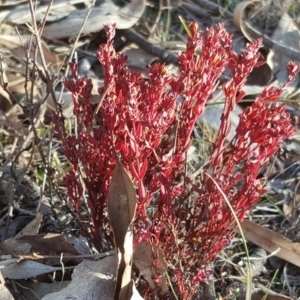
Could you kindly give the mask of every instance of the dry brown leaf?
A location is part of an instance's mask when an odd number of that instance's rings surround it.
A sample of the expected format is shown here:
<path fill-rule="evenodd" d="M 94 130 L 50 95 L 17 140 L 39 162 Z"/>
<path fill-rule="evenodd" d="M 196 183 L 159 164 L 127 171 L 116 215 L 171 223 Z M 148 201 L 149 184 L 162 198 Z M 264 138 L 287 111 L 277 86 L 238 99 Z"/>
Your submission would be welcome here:
<path fill-rule="evenodd" d="M 1 116 L 0 114 L 0 127 L 6 126 L 9 127 L 13 128 L 13 129 L 21 131 L 23 128 L 24 130 L 24 125 L 19 121 L 16 115 L 3 115 Z"/>
<path fill-rule="evenodd" d="M 18 1 L 14 8 L 10 7 L 11 9 L 4 19 L 3 22 L 11 24 L 21 24 L 30 23 L 32 20 L 32 18 L 29 7 L 27 3 L 23 5 Z M 77 9 L 71 4 L 77 4 L 83 1 L 81 0 L 70 0 L 66 1 L 54 1 L 51 5 L 51 10 L 48 16 L 47 21 L 51 22 L 56 20 L 60 18 L 66 17 L 72 10 Z M 36 20 L 41 20 L 45 15 L 49 5 L 48 3 L 43 1 L 39 1 L 38 5 L 36 7 L 35 12 L 35 16 Z M 13 1 L 9 1 L 10 4 Z M 42 4 L 45 3 L 45 5 Z M 12 6 L 12 4 L 9 5 Z"/>
<path fill-rule="evenodd" d="M 5 280 L 1 271 L 0 269 L 0 283 L 3 285 L 5 285 Z M 3 256 L 2 255 L 2 257 L 3 257 Z"/>
<path fill-rule="evenodd" d="M 253 222 L 248 220 L 244 220 L 241 224 L 244 235 L 247 240 L 259 246 L 263 249 L 270 253 L 274 253 L 274 255 L 278 257 L 299 267 L 300 267 L 300 243 L 295 243 L 281 235 L 275 232 Z"/>
<path fill-rule="evenodd" d="M 32 236 L 24 236 L 18 239 L 19 240 L 23 242 L 29 243 L 32 247 L 32 252 L 37 253 L 45 255 L 52 255 L 64 253 L 66 255 L 80 255 L 77 251 L 72 245 L 68 243 L 64 235 L 60 234 L 53 233 L 49 233 L 47 234 L 43 234 Z"/>
<path fill-rule="evenodd" d="M 53 272 L 62 270 L 62 267 L 54 267 L 43 264 L 38 262 L 32 261 L 20 261 L 22 262 L 11 263 L 13 264 L 2 266 L 0 263 L 0 269 L 2 273 L 4 278 L 17 280 L 31 278 L 40 275 Z"/>
<path fill-rule="evenodd" d="M 281 17 L 276 29 L 272 35 L 272 40 L 275 40 L 277 43 L 270 50 L 267 59 L 268 64 L 270 65 L 273 71 L 276 76 L 276 80 L 273 85 L 279 85 L 286 81 L 288 77 L 288 73 L 286 70 L 287 65 L 291 59 L 286 54 L 284 51 L 278 51 L 278 45 L 283 45 L 290 48 L 295 50 L 300 51 L 299 45 L 300 33 L 298 27 L 290 16 L 285 12 Z M 296 80 L 286 88 L 282 97 L 286 97 L 294 91 L 298 83 L 298 77 L 296 77 Z"/>
<path fill-rule="evenodd" d="M 158 248 L 154 249 L 157 257 L 155 260 L 155 265 L 158 267 L 154 270 L 153 268 L 154 262 L 152 251 L 152 246 L 147 242 L 144 242 L 137 244 L 134 250 L 133 259 L 133 263 L 138 269 L 140 273 L 148 283 L 151 288 L 155 290 L 155 284 L 153 279 L 153 275 L 157 272 L 162 275 L 166 274 L 167 268 L 167 264 L 164 259 L 162 251 Z M 166 277 L 162 276 L 162 282 L 160 288 L 164 291 L 168 291 L 168 286 Z"/>
<path fill-rule="evenodd" d="M 236 5 L 233 14 L 233 21 L 235 25 L 243 34 L 249 41 L 253 41 L 255 39 L 254 38 L 247 30 L 247 28 L 243 19 L 244 16 L 246 11 L 247 10 L 251 7 L 253 7 L 256 3 L 260 3 L 262 1 L 258 0 L 252 0 L 250 1 L 242 1 Z"/>
<path fill-rule="evenodd" d="M 0 94 L 1 98 L 0 107 L 1 110 L 6 112 L 10 108 L 12 107 L 12 103 L 10 99 L 10 96 L 1 86 L 0 90 Z M 8 82 L 6 73 L 7 67 L 7 66 L 5 62 L 6 61 L 2 61 L 2 65 L 3 73 L 2 71 L 3 82 Z"/>
<path fill-rule="evenodd" d="M 34 61 L 35 54 L 35 50 L 33 46 L 28 49 L 30 44 L 30 35 L 22 35 L 22 43 L 17 35 L 0 35 L 0 42 L 1 46 L 7 48 L 10 52 L 12 56 L 25 64 L 26 56 L 25 52 L 29 51 L 29 59 Z M 27 91 L 32 91 L 33 96 L 36 97 L 39 93 L 39 88 L 36 82 L 32 82 L 31 80 L 27 80 L 26 85 L 25 83 L 26 79 L 24 73 L 26 68 L 25 67 L 17 70 L 10 70 L 10 72 L 3 72 L 5 76 L 4 80 L 7 84 L 7 90 L 11 93 L 25 94 L 25 85 L 26 87 Z M 55 73 L 56 73 L 61 62 L 58 56 L 48 48 L 48 47 L 43 41 L 42 46 L 43 53 L 47 66 Z M 36 65 L 42 70 L 42 62 L 41 57 L 38 53 L 35 61 Z M 2 91 L 1 93 L 6 99 L 10 99 L 6 92 Z M 32 45 L 35 45 L 34 38 Z"/>
<path fill-rule="evenodd" d="M 284 203 L 283 206 L 283 211 L 284 215 L 287 219 L 287 220 L 291 221 L 293 216 L 293 212 L 295 211 L 295 205 L 294 201 L 290 201 L 289 203 Z"/>
<path fill-rule="evenodd" d="M 31 245 L 27 243 L 19 241 L 14 238 L 10 238 L 0 243 L 0 248 L 5 254 L 16 255 L 27 255 L 31 254 Z"/>
<path fill-rule="evenodd" d="M 115 273 L 116 267 L 116 259 L 114 256 L 110 256 L 103 259 L 99 261 L 93 261 L 85 260 L 76 267 L 73 272 L 72 276 L 72 280 L 70 284 L 65 288 L 58 292 L 49 294 L 43 297 L 42 300 L 55 300 L 78 299 L 101 300 L 113 300 L 114 298 Z"/>
<path fill-rule="evenodd" d="M 252 294 L 251 300 L 285 300 L 292 300 L 291 298 L 286 296 L 275 293 L 269 290 L 265 293 L 264 291 L 259 291 Z"/>
<path fill-rule="evenodd" d="M 42 221 L 43 215 L 42 211 L 41 211 L 37 213 L 35 218 L 20 231 L 14 238 L 17 239 L 23 236 L 34 235 L 36 235 L 38 232 Z"/>
<path fill-rule="evenodd" d="M 131 224 L 135 215 L 136 203 L 136 191 L 132 181 L 128 174 L 121 163 L 117 161 L 115 170 L 112 179 L 109 191 L 108 198 L 108 211 L 109 217 L 114 233 L 117 248 L 118 247 L 123 247 L 125 236 L 128 231 L 128 228 Z"/>
<path fill-rule="evenodd" d="M 119 29 L 124 29 L 132 27 L 139 20 L 143 13 L 145 8 L 145 0 L 132 0 L 130 3 L 122 7 L 117 6 L 111 1 L 105 1 L 100 5 L 93 8 L 82 30 L 82 34 L 87 34 L 100 31 L 103 27 L 104 24 L 111 23 L 116 23 Z M 84 9 L 78 9 L 73 11 L 65 18 L 59 21 L 46 26 L 42 34 L 45 37 L 51 39 L 57 39 L 73 37 L 78 35 L 82 26 L 82 23 L 86 16 L 89 10 L 88 8 Z"/>
<path fill-rule="evenodd" d="M 30 37 L 29 35 L 25 35 L 21 36 L 22 40 L 22 42 L 21 44 L 21 42 L 18 36 L 6 35 L 0 35 L 0 45 L 10 50 L 13 56 L 18 59 L 22 61 L 25 60 L 26 56 L 25 57 L 25 52 L 29 46 Z M 42 46 L 43 52 L 47 65 L 56 66 L 58 66 L 61 62 L 59 58 L 55 53 L 51 52 L 47 45 L 43 42 L 42 41 Z M 32 59 L 33 60 L 35 55 L 35 51 L 34 47 L 30 47 L 30 59 Z M 42 62 L 40 57 L 38 54 L 37 58 L 36 63 L 38 66 L 42 66 Z M 25 48 L 26 49 L 24 49 L 22 44 L 23 42 Z"/>
<path fill-rule="evenodd" d="M 153 60 L 154 56 L 141 49 L 135 45 L 129 45 L 128 47 L 124 48 L 123 52 L 127 57 L 126 65 L 131 69 L 137 72 L 141 72 L 144 74 L 142 75 L 147 75 L 145 66 L 149 65 Z"/>
<path fill-rule="evenodd" d="M 25 83 L 25 78 L 23 74 L 12 72 L 8 72 L 7 74 L 7 78 L 6 82 L 8 83 L 7 90 L 11 93 L 25 94 L 25 89 L 24 87 Z M 27 90 L 28 88 L 28 90 L 32 88 L 32 82 L 29 81 L 28 84 Z M 38 88 L 34 87 L 34 95 L 37 95 L 37 89 Z"/>
<path fill-rule="evenodd" d="M 22 296 L 26 299 L 40 299 L 46 295 L 52 293 L 56 293 L 63 289 L 63 288 L 67 287 L 70 282 L 70 281 L 55 282 L 49 283 L 39 282 L 35 281 L 23 280 L 18 282 L 21 284 L 18 286 L 18 290 L 20 291 Z"/>
<path fill-rule="evenodd" d="M 75 236 L 76 232 L 74 235 L 72 232 L 64 232 L 63 234 L 65 237 L 68 243 L 72 245 L 78 252 L 78 253 L 88 255 L 92 254 L 92 250 L 91 249 L 88 245 L 88 241 L 86 237 L 80 236 Z"/>
<path fill-rule="evenodd" d="M 14 298 L 6 287 L 2 284 L 0 284 L 0 290 L 1 300 L 14 300 Z"/>
<path fill-rule="evenodd" d="M 65 237 L 61 234 L 42 234 L 38 235 L 24 236 L 17 239 L 12 238 L 0 243 L 0 249 L 5 252 L 3 253 L 19 256 L 21 260 L 26 258 L 26 256 L 35 254 L 44 255 L 59 256 L 63 253 L 62 257 L 70 255 L 74 256 L 79 255 L 75 248 L 66 241 Z M 46 259 L 45 261 L 49 264 L 57 264 L 59 259 L 52 259 Z M 65 259 L 63 261 L 65 262 L 69 259 Z M 36 258 L 39 259 L 39 257 Z"/>
<path fill-rule="evenodd" d="M 258 3 L 262 2 L 259 0 L 254 0 L 252 1 L 243 1 L 238 4 L 235 8 L 233 15 L 233 20 L 235 25 L 249 41 L 253 41 L 255 38 L 248 32 L 247 27 L 243 18 L 246 10 Z M 257 85 L 264 86 L 270 83 L 273 78 L 273 74 L 272 70 L 269 65 L 266 63 L 261 66 L 253 70 L 247 80 L 247 84 L 252 85 Z M 265 60 L 261 55 L 260 60 L 264 61 Z"/>
<path fill-rule="evenodd" d="M 133 220 L 135 215 L 136 205 L 136 191 L 129 175 L 126 171 L 121 163 L 117 161 L 109 190 L 108 199 L 108 214 L 114 234 L 118 257 L 118 263 L 117 278 L 115 294 L 115 299 L 129 299 L 131 291 L 130 292 L 131 270 L 132 266 L 133 244 Z"/>
<path fill-rule="evenodd" d="M 244 35 L 249 41 L 253 41 L 253 40 L 258 38 L 262 38 L 264 46 L 270 49 L 275 50 L 276 53 L 284 56 L 289 58 L 289 60 L 296 61 L 300 61 L 300 57 L 299 44 L 297 44 L 299 37 L 297 25 L 292 31 L 290 26 L 293 22 L 290 17 L 286 14 L 283 15 L 278 25 L 283 28 L 283 36 L 293 42 L 280 42 L 278 37 L 274 36 L 271 38 L 265 35 L 250 24 L 250 23 L 243 19 L 243 16 L 246 10 L 247 10 L 256 3 L 262 1 L 258 0 L 254 0 L 252 1 L 243 1 L 238 4 L 235 8 L 233 15 L 233 19 L 236 26 Z M 285 22 L 289 18 L 292 22 Z M 270 65 L 270 66 L 272 70 L 272 65 Z M 286 35 L 285 33 L 289 33 Z"/>

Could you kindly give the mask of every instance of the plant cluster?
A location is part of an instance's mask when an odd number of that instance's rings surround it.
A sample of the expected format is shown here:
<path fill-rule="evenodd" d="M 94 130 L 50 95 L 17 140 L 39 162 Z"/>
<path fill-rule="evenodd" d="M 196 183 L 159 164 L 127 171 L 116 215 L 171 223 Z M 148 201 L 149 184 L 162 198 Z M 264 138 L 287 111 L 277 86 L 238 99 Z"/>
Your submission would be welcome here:
<path fill-rule="evenodd" d="M 235 233 L 236 223 L 221 191 L 226 195 L 239 220 L 243 220 L 246 213 L 265 191 L 257 177 L 260 169 L 277 150 L 282 140 L 288 138 L 293 132 L 288 114 L 283 105 L 275 103 L 284 89 L 293 79 L 299 71 L 299 66 L 291 63 L 287 67 L 289 74 L 288 81 L 279 87 L 266 87 L 252 105 L 244 110 L 232 141 L 227 142 L 226 138 L 230 129 L 230 114 L 244 95 L 243 86 L 254 67 L 260 66 L 259 51 L 262 45 L 261 39 L 250 43 L 239 56 L 232 50 L 232 36 L 227 33 L 222 24 L 208 29 L 202 37 L 195 21 L 189 26 L 190 34 L 187 40 L 186 51 L 178 55 L 179 75 L 169 75 L 164 65 L 158 64 L 148 67 L 147 78 L 130 70 L 126 65 L 126 55 L 114 52 L 113 43 L 115 25 L 106 25 L 107 43 L 98 47 L 97 56 L 104 69 L 104 84 L 99 90 L 99 103 L 96 108 L 90 101 L 92 86 L 91 80 L 79 76 L 76 63 L 70 63 L 72 78 L 65 79 L 65 87 L 73 94 L 74 114 L 77 120 L 77 131 L 73 134 L 66 134 L 63 118 L 58 114 L 53 118 L 64 148 L 65 153 L 72 166 L 65 180 L 69 201 L 83 222 L 81 207 L 84 198 L 92 214 L 84 234 L 91 236 L 94 245 L 100 252 L 114 246 L 107 216 L 107 198 L 111 178 L 118 158 L 129 173 L 136 187 L 138 202 L 134 226 L 134 243 L 149 241 L 154 249 L 160 248 L 168 264 L 170 277 L 176 284 L 176 291 L 182 299 L 188 299 L 194 294 L 198 283 L 204 281 L 210 271 L 207 267 L 230 241 Z M 232 79 L 222 85 L 225 99 L 220 128 L 209 159 L 203 167 L 201 174 L 194 181 L 185 171 L 186 154 L 191 144 L 194 127 L 219 84 L 219 80 L 226 67 L 230 69 Z M 158 274 L 155 279 L 159 287 L 161 278 Z M 157 253 L 153 253 L 154 268 Z M 149 210 L 150 205 L 155 209 Z"/>

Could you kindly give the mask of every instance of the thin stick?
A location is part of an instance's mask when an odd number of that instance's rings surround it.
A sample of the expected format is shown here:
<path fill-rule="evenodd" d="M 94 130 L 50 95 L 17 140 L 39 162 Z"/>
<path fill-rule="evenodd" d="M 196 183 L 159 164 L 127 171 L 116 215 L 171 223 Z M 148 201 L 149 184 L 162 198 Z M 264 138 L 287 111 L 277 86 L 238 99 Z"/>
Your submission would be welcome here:
<path fill-rule="evenodd" d="M 70 62 L 73 58 L 75 51 L 77 45 L 84 27 L 92 10 L 95 6 L 95 4 L 96 0 L 93 0 L 93 1 L 86 15 L 84 20 L 83 21 L 82 25 L 76 38 L 73 46 L 69 56 L 69 57 Z M 63 93 L 64 87 L 62 86 L 59 97 L 58 102 L 59 103 L 61 103 L 61 101 Z M 64 76 L 67 77 L 69 70 L 69 65 L 67 64 Z"/>
<path fill-rule="evenodd" d="M 110 90 L 112 86 L 112 83 L 110 83 L 104 91 L 102 95 L 101 96 L 99 103 L 98 103 L 96 108 L 93 114 L 91 123 L 88 130 L 88 133 L 90 133 L 94 123 L 96 116 L 98 113 L 102 105 L 103 101 L 107 94 Z"/>

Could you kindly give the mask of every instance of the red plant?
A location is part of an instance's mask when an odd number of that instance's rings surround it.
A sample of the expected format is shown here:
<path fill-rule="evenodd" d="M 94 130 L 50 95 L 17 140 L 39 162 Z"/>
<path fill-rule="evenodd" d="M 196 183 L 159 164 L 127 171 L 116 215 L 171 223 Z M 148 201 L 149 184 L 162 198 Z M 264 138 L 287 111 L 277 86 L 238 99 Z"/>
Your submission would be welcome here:
<path fill-rule="evenodd" d="M 98 48 L 97 56 L 104 69 L 104 86 L 99 89 L 100 101 L 99 109 L 90 103 L 92 84 L 90 79 L 82 78 L 78 75 L 76 64 L 70 63 L 73 78 L 65 80 L 65 87 L 73 93 L 74 113 L 77 119 L 78 131 L 76 135 L 66 135 L 61 117 L 55 117 L 56 127 L 64 146 L 66 156 L 73 166 L 66 178 L 67 192 L 72 205 L 80 215 L 81 200 L 85 194 L 91 213 L 90 223 L 85 232 L 91 231 L 92 241 L 100 252 L 114 246 L 107 217 L 107 198 L 111 177 L 118 157 L 132 177 L 137 189 L 138 204 L 135 222 L 135 243 L 147 240 L 153 245 L 160 247 L 169 266 L 169 271 L 176 284 L 176 289 L 182 299 L 189 299 L 195 292 L 197 283 L 204 281 L 209 271 L 205 268 L 230 241 L 235 231 L 236 224 L 229 208 L 215 183 L 223 190 L 240 220 L 265 191 L 257 177 L 259 170 L 277 150 L 282 139 L 287 138 L 293 133 L 289 118 L 283 105 L 274 102 L 299 71 L 299 66 L 292 63 L 288 65 L 289 79 L 280 88 L 270 87 L 265 88 L 255 102 L 241 114 L 235 136 L 229 144 L 225 142 L 230 129 L 229 115 L 244 95 L 242 88 L 253 68 L 261 64 L 258 60 L 261 40 L 250 43 L 239 56 L 232 49 L 232 38 L 220 24 L 211 28 L 201 37 L 196 23 L 191 23 L 186 51 L 178 56 L 180 75 L 168 75 L 165 66 L 158 64 L 148 67 L 148 79 L 143 78 L 141 74 L 133 72 L 125 66 L 127 57 L 113 50 L 114 25 L 105 26 L 108 42 Z M 193 181 L 184 173 L 185 155 L 192 141 L 192 132 L 196 122 L 215 91 L 225 67 L 230 69 L 233 78 L 222 86 L 226 99 L 221 121 L 221 126 L 210 158 L 197 182 Z M 154 213 L 149 211 L 150 202 L 155 206 Z M 177 179 L 182 176 L 183 182 Z"/>

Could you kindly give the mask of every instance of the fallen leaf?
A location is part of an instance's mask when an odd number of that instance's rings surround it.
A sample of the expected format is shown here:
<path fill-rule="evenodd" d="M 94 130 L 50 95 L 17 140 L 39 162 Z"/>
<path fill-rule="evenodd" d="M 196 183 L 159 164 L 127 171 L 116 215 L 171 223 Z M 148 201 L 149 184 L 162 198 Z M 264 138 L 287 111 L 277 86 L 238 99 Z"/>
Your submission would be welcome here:
<path fill-rule="evenodd" d="M 132 70 L 143 73 L 143 75 L 147 76 L 146 69 L 145 71 L 145 66 L 149 65 L 154 58 L 154 56 L 141 49 L 135 45 L 132 44 L 124 48 L 123 52 L 127 57 L 126 65 Z"/>
<path fill-rule="evenodd" d="M 276 81 L 272 84 L 279 85 L 286 81 L 288 77 L 288 73 L 286 70 L 287 65 L 291 59 L 287 56 L 285 52 L 278 49 L 278 45 L 283 45 L 290 48 L 298 51 L 300 50 L 299 45 L 300 33 L 298 27 L 290 16 L 285 12 L 281 17 L 278 23 L 277 27 L 272 36 L 272 40 L 275 40 L 277 43 L 273 46 L 268 55 L 267 60 L 273 71 L 276 76 Z M 298 77 L 296 77 L 296 80 L 286 88 L 282 97 L 287 97 L 288 95 L 293 93 L 298 84 Z"/>
<path fill-rule="evenodd" d="M 62 111 L 65 118 L 69 118 L 74 115 L 73 114 L 74 102 L 73 104 L 72 94 L 69 92 L 64 92 L 62 97 L 63 101 L 62 106 Z M 93 84 L 93 87 L 92 94 L 90 98 L 90 103 L 94 104 L 98 103 L 100 98 L 98 92 L 98 87 L 100 87 L 99 82 L 102 82 L 98 80 L 92 80 Z M 51 95 L 49 95 L 46 101 L 47 101 L 47 106 L 50 110 L 55 111 L 55 106 Z M 59 99 L 60 95 L 60 92 L 55 92 L 56 99 Z"/>
<path fill-rule="evenodd" d="M 9 35 L 0 35 L 0 45 L 10 50 L 13 56 L 18 59 L 22 61 L 26 61 L 25 50 L 26 52 L 28 47 L 30 51 L 29 54 L 29 60 L 33 60 L 35 56 L 35 48 L 31 46 L 29 42 L 31 38 L 30 35 L 21 35 L 22 43 L 21 43 L 20 39 L 16 34 L 15 36 Z M 42 44 L 42 48 L 44 57 L 47 64 L 52 66 L 57 67 L 61 62 L 58 56 L 53 52 L 49 48 L 43 41 Z M 38 66 L 42 66 L 42 62 L 41 57 L 37 55 L 36 63 Z"/>
<path fill-rule="evenodd" d="M 88 243 L 87 238 L 81 236 L 75 237 L 72 233 L 68 232 L 64 232 L 66 233 L 63 233 L 68 243 L 74 247 L 80 254 L 92 254 L 91 248 L 89 247 Z"/>
<path fill-rule="evenodd" d="M 253 293 L 252 296 L 251 300 L 292 300 L 291 298 L 286 296 L 275 293 L 274 292 L 269 290 L 266 292 L 265 292 L 261 290 L 260 291 Z"/>
<path fill-rule="evenodd" d="M 2 88 L 0 88 L 0 107 L 1 111 L 5 112 L 9 110 L 12 106 L 12 102 L 10 98 L 10 95 Z M 2 72 L 1 76 L 3 77 L 2 79 L 4 83 L 8 83 L 7 75 L 6 75 L 8 67 L 7 66 L 4 60 L 0 63 L 2 64 Z M 2 116 L 1 116 L 2 118 L 4 117 Z"/>
<path fill-rule="evenodd" d="M 156 258 L 154 262 L 153 255 L 152 250 L 153 246 L 152 246 L 147 242 L 143 242 L 137 244 L 134 250 L 133 261 L 134 265 L 138 268 L 140 275 L 142 275 L 152 289 L 155 289 L 155 285 L 153 277 L 157 271 L 162 276 L 162 281 L 160 287 L 163 291 L 167 291 L 168 289 L 167 279 L 164 275 L 166 274 L 167 268 L 167 264 L 164 259 L 162 251 L 158 247 L 154 247 L 153 251 L 156 253 Z M 156 266 L 156 269 L 153 268 L 153 262 Z"/>
<path fill-rule="evenodd" d="M 6 287 L 2 284 L 0 284 L 0 290 L 1 300 L 14 300 L 14 298 Z"/>
<path fill-rule="evenodd" d="M 62 253 L 62 257 L 72 255 L 70 256 L 75 256 L 80 255 L 73 246 L 67 242 L 65 237 L 61 234 L 39 234 L 41 235 L 24 236 L 17 239 L 13 238 L 4 241 L 0 243 L 0 248 L 4 253 L 9 254 L 20 257 L 20 259 L 29 259 L 25 256 L 32 256 L 36 254 L 41 255 L 56 256 L 60 257 Z M 53 265 L 59 263 L 59 259 L 55 258 L 45 259 L 44 262 L 48 264 Z M 71 259 L 63 259 L 64 263 L 65 262 Z M 41 259 L 38 256 L 37 259 Z M 21 257 L 24 256 L 24 258 Z"/>
<path fill-rule="evenodd" d="M 42 211 L 41 211 L 37 213 L 35 218 L 28 224 L 19 232 L 15 236 L 14 238 L 17 239 L 23 236 L 32 235 L 36 235 L 38 232 L 42 221 L 43 215 Z"/>
<path fill-rule="evenodd" d="M 90 14 L 82 30 L 82 34 L 87 34 L 100 31 L 103 27 L 104 24 L 111 23 L 116 23 L 119 30 L 120 29 L 124 29 L 132 27 L 139 20 L 143 13 L 145 8 L 145 0 L 132 0 L 130 3 L 122 7 L 117 6 L 111 1 L 106 1 L 92 9 Z M 51 39 L 56 39 L 67 38 L 77 36 L 82 26 L 82 23 L 86 16 L 90 8 L 73 10 L 66 18 L 46 26 L 41 36 Z"/>
<path fill-rule="evenodd" d="M 19 282 L 18 289 L 21 293 L 25 300 L 26 299 L 40 299 L 48 294 L 52 293 L 56 293 L 65 288 L 70 284 L 70 281 L 55 282 L 49 283 L 39 282 L 35 281 L 23 280 Z M 38 298 L 35 297 L 37 296 Z"/>
<path fill-rule="evenodd" d="M 62 234 L 50 233 L 46 234 L 42 234 L 33 236 L 26 236 L 19 238 L 19 240 L 28 243 L 32 245 L 32 252 L 37 253 L 45 255 L 54 255 L 63 253 L 67 255 L 79 255 L 78 251 L 70 244 Z"/>
<path fill-rule="evenodd" d="M 5 254 L 18 255 L 27 255 L 31 253 L 31 245 L 30 245 L 27 243 L 19 241 L 14 238 L 12 238 L 5 240 L 6 241 L 0 243 L 0 248 Z"/>
<path fill-rule="evenodd" d="M 248 9 L 252 7 L 257 3 L 259 3 L 262 1 L 258 0 L 253 0 L 249 1 L 242 1 L 236 5 L 233 14 L 233 21 L 235 25 L 243 34 L 249 41 L 253 41 L 254 40 L 253 36 L 249 33 L 245 24 L 244 17 L 246 10 L 250 10 Z"/>
<path fill-rule="evenodd" d="M 248 220 L 244 220 L 241 225 L 245 238 L 249 241 L 257 245 L 263 249 L 270 253 L 274 253 L 274 255 L 278 257 L 299 267 L 300 267 L 300 243 L 295 243 L 281 235 L 275 232 L 253 222 Z"/>
<path fill-rule="evenodd" d="M 4 278 L 16 280 L 23 279 L 31 278 L 40 275 L 53 272 L 62 270 L 62 267 L 54 267 L 43 264 L 38 262 L 25 260 L 27 261 L 24 261 L 13 263 L 9 265 L 3 266 L 1 266 L 1 261 L 0 264 L 0 269 L 2 273 Z M 65 269 L 69 268 L 70 267 L 65 267 Z"/>
<path fill-rule="evenodd" d="M 112 256 L 103 259 L 99 261 L 93 261 L 85 260 L 77 266 L 75 268 L 72 275 L 72 280 L 70 284 L 65 288 L 58 292 L 49 294 L 43 297 L 42 300 L 55 300 L 78 299 L 101 300 L 113 300 L 114 298 L 115 275 L 116 265 L 116 257 Z"/>
<path fill-rule="evenodd" d="M 108 215 L 113 231 L 117 250 L 118 262 L 117 278 L 115 294 L 115 299 L 129 299 L 131 275 L 133 248 L 133 221 L 135 214 L 137 198 L 136 197 L 136 191 L 132 181 L 128 174 L 121 163 L 117 161 L 108 194 Z"/>
<path fill-rule="evenodd" d="M 4 18 L 3 22 L 7 23 L 16 24 L 23 24 L 32 22 L 32 17 L 27 2 L 24 6 L 19 2 L 15 7 L 11 9 L 10 13 Z M 67 1 L 55 1 L 52 3 L 50 13 L 47 19 L 50 22 L 67 16 L 70 12 L 76 8 L 71 4 L 76 4 L 82 2 L 79 0 L 69 0 Z M 35 16 L 36 20 L 41 20 L 44 16 L 48 8 L 49 4 L 43 5 L 43 1 L 41 1 L 35 10 Z M 12 5 L 10 0 L 9 2 L 11 6 Z"/>

